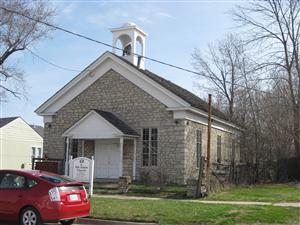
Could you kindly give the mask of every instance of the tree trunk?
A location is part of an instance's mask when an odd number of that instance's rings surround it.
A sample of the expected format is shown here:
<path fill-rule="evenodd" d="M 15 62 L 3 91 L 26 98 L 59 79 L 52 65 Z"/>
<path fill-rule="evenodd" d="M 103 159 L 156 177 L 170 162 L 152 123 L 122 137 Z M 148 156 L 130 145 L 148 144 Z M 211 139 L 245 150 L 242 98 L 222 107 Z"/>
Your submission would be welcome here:
<path fill-rule="evenodd" d="M 293 122 L 294 120 L 293 129 L 293 135 L 295 151 L 297 157 L 300 158 L 300 127 L 300 123 L 299 106 L 296 107 L 298 108 L 294 108 L 293 113 Z"/>

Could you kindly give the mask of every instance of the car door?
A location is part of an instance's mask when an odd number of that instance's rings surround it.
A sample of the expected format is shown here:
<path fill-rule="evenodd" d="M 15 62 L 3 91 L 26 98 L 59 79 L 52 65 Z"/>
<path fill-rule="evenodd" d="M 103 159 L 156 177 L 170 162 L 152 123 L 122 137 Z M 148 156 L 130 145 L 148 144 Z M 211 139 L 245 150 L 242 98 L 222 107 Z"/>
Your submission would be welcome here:
<path fill-rule="evenodd" d="M 2 172 L 0 175 L 0 219 L 10 220 L 14 220 L 18 217 L 18 213 L 20 208 L 22 204 L 22 196 L 23 198 L 22 191 L 23 193 L 25 187 L 26 181 L 25 177 L 12 172 Z"/>

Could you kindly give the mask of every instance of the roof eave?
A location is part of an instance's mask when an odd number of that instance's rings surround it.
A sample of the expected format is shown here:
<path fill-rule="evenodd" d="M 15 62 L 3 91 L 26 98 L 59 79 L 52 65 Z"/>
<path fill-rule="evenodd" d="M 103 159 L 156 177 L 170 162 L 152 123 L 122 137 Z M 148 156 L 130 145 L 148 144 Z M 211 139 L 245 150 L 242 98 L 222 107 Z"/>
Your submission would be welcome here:
<path fill-rule="evenodd" d="M 183 107 L 171 108 L 167 108 L 168 111 L 180 111 L 184 110 L 186 111 L 190 111 L 194 113 L 198 114 L 207 118 L 208 118 L 208 113 L 204 111 L 197 108 L 190 106 L 192 107 Z M 231 122 L 226 121 L 220 118 L 213 115 L 212 114 L 212 119 L 222 124 L 238 130 L 241 131 L 245 130 L 244 129 Z"/>

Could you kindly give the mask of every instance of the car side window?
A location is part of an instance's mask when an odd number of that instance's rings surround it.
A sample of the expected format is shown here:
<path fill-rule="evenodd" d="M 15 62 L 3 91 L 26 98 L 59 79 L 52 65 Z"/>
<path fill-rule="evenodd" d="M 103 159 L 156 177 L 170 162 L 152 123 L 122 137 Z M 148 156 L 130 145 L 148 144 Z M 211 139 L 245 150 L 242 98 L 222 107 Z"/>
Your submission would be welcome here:
<path fill-rule="evenodd" d="M 29 188 L 31 188 L 37 185 L 38 184 L 37 181 L 31 179 L 27 179 L 28 187 Z"/>
<path fill-rule="evenodd" d="M 21 188 L 25 187 L 25 178 L 26 177 L 15 174 L 9 173 L 5 173 L 1 175 L 0 176 L 0 189 L 9 188 Z"/>

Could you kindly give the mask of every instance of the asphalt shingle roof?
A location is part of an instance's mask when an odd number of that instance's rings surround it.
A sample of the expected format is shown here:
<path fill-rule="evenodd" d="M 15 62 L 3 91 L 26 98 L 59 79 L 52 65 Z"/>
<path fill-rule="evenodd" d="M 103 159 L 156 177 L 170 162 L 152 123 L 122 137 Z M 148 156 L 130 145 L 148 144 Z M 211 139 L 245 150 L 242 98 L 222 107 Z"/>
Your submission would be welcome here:
<path fill-rule="evenodd" d="M 0 118 L 0 128 L 6 125 L 16 119 L 20 117 L 7 117 L 5 118 Z"/>
<path fill-rule="evenodd" d="M 115 54 L 116 56 L 125 62 L 141 72 L 151 79 L 153 80 L 168 90 L 173 93 L 187 102 L 192 106 L 201 110 L 208 112 L 208 103 L 194 94 L 187 90 L 177 85 L 170 81 L 165 79 L 158 75 L 148 70 L 144 70 L 139 68 L 120 56 L 119 56 Z M 229 120 L 228 119 L 224 113 L 214 107 L 212 107 L 212 114 L 222 119 L 227 120 Z"/>
<path fill-rule="evenodd" d="M 29 126 L 33 129 L 42 137 L 44 136 L 44 128 L 42 126 L 36 125 L 31 125 Z"/>
<path fill-rule="evenodd" d="M 93 109 L 96 112 L 105 119 L 121 131 L 126 135 L 130 135 L 139 136 L 139 134 L 126 123 L 116 116 L 116 115 L 111 112 L 109 112 L 101 110 Z"/>

